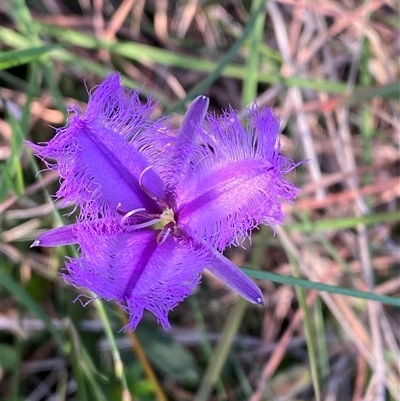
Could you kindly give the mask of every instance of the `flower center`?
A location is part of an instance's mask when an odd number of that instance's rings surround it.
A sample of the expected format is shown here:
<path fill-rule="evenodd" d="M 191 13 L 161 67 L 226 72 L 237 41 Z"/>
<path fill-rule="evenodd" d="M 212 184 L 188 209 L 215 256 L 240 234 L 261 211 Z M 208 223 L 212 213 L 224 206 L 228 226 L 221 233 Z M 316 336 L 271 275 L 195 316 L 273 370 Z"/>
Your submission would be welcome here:
<path fill-rule="evenodd" d="M 122 215 L 120 223 L 122 228 L 128 231 L 134 231 L 146 228 L 156 230 L 161 230 L 157 237 L 157 243 L 160 244 L 164 243 L 170 235 L 175 233 L 177 229 L 175 218 L 173 210 L 164 199 L 160 199 L 147 188 L 143 185 L 143 175 L 152 167 L 148 166 L 141 174 L 139 180 L 139 184 L 142 190 L 152 199 L 158 204 L 163 211 L 161 214 L 148 213 L 145 208 L 139 208 L 126 212 L 121 211 L 118 205 L 117 212 Z"/>
<path fill-rule="evenodd" d="M 160 230 L 164 228 L 167 225 L 172 222 L 175 224 L 176 224 L 173 210 L 169 208 L 165 209 L 164 210 L 160 216 L 160 218 L 158 222 L 152 225 L 152 228 L 156 230 Z"/>

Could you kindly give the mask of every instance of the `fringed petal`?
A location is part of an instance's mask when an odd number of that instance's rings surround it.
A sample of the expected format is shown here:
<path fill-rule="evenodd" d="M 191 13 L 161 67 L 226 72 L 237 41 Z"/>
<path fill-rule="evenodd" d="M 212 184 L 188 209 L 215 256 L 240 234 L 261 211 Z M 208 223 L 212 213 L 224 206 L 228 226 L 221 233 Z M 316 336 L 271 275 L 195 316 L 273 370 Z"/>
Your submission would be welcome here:
<path fill-rule="evenodd" d="M 169 121 L 164 118 L 154 122 L 152 126 L 136 140 L 142 150 L 152 162 L 155 170 L 160 176 L 168 189 L 173 192 L 178 185 L 184 180 L 190 168 L 207 111 L 209 103 L 209 98 L 203 95 L 197 97 L 192 103 L 186 113 L 182 123 L 178 131 L 171 129 Z"/>
<path fill-rule="evenodd" d="M 203 251 L 170 237 L 161 245 L 157 245 L 156 238 L 158 232 L 151 230 L 143 230 L 128 234 L 124 233 L 96 236 L 89 230 L 79 231 L 79 243 L 82 250 L 82 257 L 77 260 L 73 259 L 67 264 L 68 274 L 64 276 L 70 283 L 78 287 L 85 287 L 96 293 L 100 297 L 118 302 L 129 314 L 129 328 L 134 330 L 141 319 L 145 309 L 152 312 L 166 330 L 170 327 L 167 313 L 193 292 L 194 287 L 199 283 L 202 271 L 206 264 Z"/>
<path fill-rule="evenodd" d="M 283 179 L 283 175 L 294 167 L 294 163 L 279 154 L 278 123 L 269 109 L 250 110 L 247 133 L 243 128 L 232 109 L 221 117 L 209 116 L 202 138 L 204 144 L 199 147 L 191 165 L 191 171 L 176 191 L 177 197 L 177 219 L 180 226 L 206 240 L 213 246 L 221 250 L 230 244 L 239 245 L 260 223 L 272 225 L 282 224 L 283 216 L 280 200 L 291 202 L 299 190 L 292 184 Z"/>
<path fill-rule="evenodd" d="M 151 124 L 151 115 L 155 108 L 156 104 L 150 97 L 145 104 L 140 101 L 140 92 L 128 90 L 121 85 L 121 78 L 119 73 L 114 72 L 107 77 L 100 85 L 92 89 L 89 93 L 89 99 L 86 111 L 82 117 L 82 119 L 89 123 L 99 123 L 106 126 L 125 139 L 129 141 L 133 140 Z"/>
<path fill-rule="evenodd" d="M 38 156 L 44 159 L 49 169 L 58 170 L 63 182 L 56 196 L 68 202 L 73 201 L 82 208 L 82 215 L 95 218 L 113 212 L 117 208 L 126 211 L 143 206 L 154 213 L 159 211 L 154 202 L 144 194 L 139 185 L 139 178 L 144 169 L 148 167 L 149 163 L 130 141 L 150 124 L 149 119 L 152 106 L 140 104 L 138 94 L 127 91 L 120 86 L 118 74 L 112 74 L 96 90 L 90 97 L 87 112 L 82 115 L 74 115 L 66 128 L 58 130 L 56 136 L 44 146 L 31 145 Z M 161 198 L 165 195 L 162 181 L 152 170 L 147 173 L 148 189 Z M 46 159 L 54 159 L 57 163 L 51 163 Z"/>

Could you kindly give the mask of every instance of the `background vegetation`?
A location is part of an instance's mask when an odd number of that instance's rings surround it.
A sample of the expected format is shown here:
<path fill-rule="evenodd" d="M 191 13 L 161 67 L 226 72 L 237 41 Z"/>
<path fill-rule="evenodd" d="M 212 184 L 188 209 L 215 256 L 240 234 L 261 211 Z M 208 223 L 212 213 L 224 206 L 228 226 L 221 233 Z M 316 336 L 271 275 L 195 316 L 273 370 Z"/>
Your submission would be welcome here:
<path fill-rule="evenodd" d="M 0 58 L 1 111 L 0 150 L 2 172 L 0 200 L 1 220 L 0 398 L 4 400 L 251 400 L 399 400 L 400 285 L 399 142 L 399 3 L 392 0 L 339 1 L 252 0 L 201 1 L 133 0 L 3 0 L 0 4 L 2 54 Z M 65 125 L 68 106 L 79 102 L 84 110 L 87 96 L 84 83 L 91 89 L 113 70 L 121 70 L 126 87 L 142 88 L 159 100 L 158 114 L 171 113 L 178 126 L 188 100 L 203 92 L 211 97 L 211 109 L 218 111 L 230 104 L 243 115 L 245 106 L 255 101 L 260 105 L 273 105 L 282 122 L 282 153 L 297 160 L 310 159 L 289 177 L 303 189 L 295 205 L 285 205 L 286 225 L 275 230 L 260 228 L 245 249 L 231 249 L 226 253 L 236 264 L 250 268 L 246 272 L 257 280 L 265 295 L 265 309 L 247 304 L 206 272 L 199 290 L 171 313 L 172 329 L 167 333 L 147 314 L 135 333 L 120 331 L 126 317 L 111 303 L 93 302 L 84 308 L 73 300 L 85 291 L 67 286 L 57 273 L 74 249 L 29 249 L 39 232 L 69 221 L 59 204 L 50 199 L 59 185 L 55 172 L 36 173 L 41 167 L 24 146 L 23 140 L 46 141 L 54 135 L 53 128 Z"/>

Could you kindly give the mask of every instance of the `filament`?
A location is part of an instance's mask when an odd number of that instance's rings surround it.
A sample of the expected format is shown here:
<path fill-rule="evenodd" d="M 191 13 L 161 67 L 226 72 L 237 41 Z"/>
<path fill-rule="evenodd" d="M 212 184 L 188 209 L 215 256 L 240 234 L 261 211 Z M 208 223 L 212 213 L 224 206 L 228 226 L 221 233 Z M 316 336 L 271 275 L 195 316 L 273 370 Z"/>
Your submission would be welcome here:
<path fill-rule="evenodd" d="M 157 237 L 157 242 L 160 246 L 161 245 L 167 240 L 169 235 L 170 235 L 171 231 L 172 231 L 171 228 L 166 229 L 168 230 L 162 230 L 158 236 Z"/>
<path fill-rule="evenodd" d="M 137 230 L 143 228 L 149 227 L 162 221 L 161 216 L 155 215 L 153 214 L 141 213 L 146 210 L 143 208 L 138 208 L 125 213 L 120 222 L 120 226 L 123 228 Z M 128 223 L 128 219 L 134 216 L 148 220 L 141 223 L 131 224 L 133 223 Z"/>
<path fill-rule="evenodd" d="M 146 221 L 146 222 L 135 224 L 125 224 L 121 221 L 122 228 L 123 227 L 129 229 L 137 230 L 139 229 L 153 226 L 153 225 L 158 223 L 162 220 L 159 218 L 158 219 L 154 219 Z"/>
<path fill-rule="evenodd" d="M 144 192 L 153 200 L 158 203 L 158 204 L 164 208 L 168 208 L 168 204 L 162 199 L 159 198 L 148 189 L 143 183 L 143 177 L 146 172 L 153 168 L 153 166 L 149 165 L 151 166 L 146 167 L 141 173 L 139 177 L 139 185 L 143 191 Z"/>
<path fill-rule="evenodd" d="M 139 179 L 139 185 L 144 192 L 161 207 L 165 210 L 160 214 L 153 214 L 147 213 L 145 208 L 140 208 L 134 209 L 128 212 L 121 211 L 121 203 L 118 203 L 117 208 L 117 212 L 123 216 L 121 219 L 120 224 L 121 228 L 130 231 L 135 231 L 144 228 L 150 228 L 156 230 L 161 230 L 157 236 L 157 243 L 160 245 L 165 242 L 176 227 L 176 223 L 174 219 L 174 215 L 173 211 L 165 200 L 160 199 L 147 188 L 145 186 L 143 182 L 144 174 L 154 167 L 152 166 L 147 166 L 141 173 Z M 135 218 L 135 220 L 140 222 L 134 223 L 128 220 L 132 218 Z"/>
<path fill-rule="evenodd" d="M 139 208 L 130 211 L 124 214 L 124 215 L 121 220 L 121 226 L 125 226 L 124 227 L 128 224 L 126 224 L 127 219 L 140 212 L 145 211 L 145 209 L 143 208 Z"/>

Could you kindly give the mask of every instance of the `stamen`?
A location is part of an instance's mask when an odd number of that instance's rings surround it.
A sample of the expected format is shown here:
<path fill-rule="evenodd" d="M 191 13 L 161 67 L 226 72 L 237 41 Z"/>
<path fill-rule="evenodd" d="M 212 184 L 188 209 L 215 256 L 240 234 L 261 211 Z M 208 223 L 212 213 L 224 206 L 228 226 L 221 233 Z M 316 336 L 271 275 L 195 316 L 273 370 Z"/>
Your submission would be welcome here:
<path fill-rule="evenodd" d="M 121 220 L 121 223 L 122 227 L 127 229 L 132 230 L 130 229 L 137 230 L 143 228 L 149 227 L 160 222 L 162 220 L 160 219 L 153 219 L 142 223 L 134 224 L 123 224 Z"/>
<path fill-rule="evenodd" d="M 146 214 L 142 214 L 140 213 L 146 210 L 143 208 L 139 208 L 130 211 L 123 216 L 120 222 L 121 227 L 126 229 L 130 229 L 137 230 L 139 229 L 148 227 L 158 223 L 161 221 L 161 217 L 153 218 L 155 215 Z M 148 220 L 146 221 L 141 223 L 133 224 L 127 222 L 127 220 L 133 216 L 135 215 L 140 218 L 144 218 Z"/>
<path fill-rule="evenodd" d="M 159 204 L 163 208 L 168 208 L 168 204 L 162 199 L 159 198 L 154 194 L 147 188 L 144 186 L 143 181 L 143 177 L 146 172 L 153 168 L 153 166 L 149 165 L 151 166 L 146 167 L 141 173 L 139 177 L 139 185 L 143 191 L 144 192 L 153 200 Z"/>
<path fill-rule="evenodd" d="M 143 184 L 143 175 L 153 166 L 149 166 L 143 170 L 139 178 L 139 184 L 142 189 L 149 197 L 157 202 L 165 210 L 160 214 L 152 214 L 147 212 L 145 208 L 140 208 L 134 209 L 128 212 L 121 211 L 121 203 L 118 203 L 117 207 L 117 211 L 122 217 L 120 223 L 120 227 L 128 231 L 133 231 L 145 228 L 150 228 L 154 230 L 161 230 L 157 237 L 157 243 L 160 244 L 164 243 L 176 227 L 176 223 L 174 219 L 174 213 L 173 211 L 164 200 L 156 198 L 158 197 L 150 192 Z M 133 218 L 135 220 L 129 220 Z"/>
<path fill-rule="evenodd" d="M 168 237 L 172 231 L 171 227 L 166 230 L 161 230 L 157 237 L 157 241 L 158 245 L 162 245 L 168 238 Z"/>
<path fill-rule="evenodd" d="M 134 209 L 124 214 L 123 218 L 121 220 L 121 226 L 126 226 L 126 224 L 125 224 L 127 219 L 140 212 L 145 211 L 145 209 L 143 208 L 137 208 L 139 209 Z M 118 207 L 117 210 L 118 212 Z"/>
<path fill-rule="evenodd" d="M 175 222 L 173 221 L 171 221 L 163 227 L 157 237 L 157 239 L 156 239 L 158 244 L 161 245 L 167 240 L 170 234 L 171 234 L 175 227 Z"/>
<path fill-rule="evenodd" d="M 118 203 L 116 209 L 117 213 L 123 216 L 127 215 L 129 212 L 130 216 L 133 214 L 139 214 L 139 212 L 143 211 L 147 211 L 145 210 L 147 209 L 143 208 L 134 209 L 128 212 L 121 209 L 122 204 L 120 203 Z M 145 217 L 149 214 L 146 213 L 142 215 L 139 216 L 141 217 Z"/>

